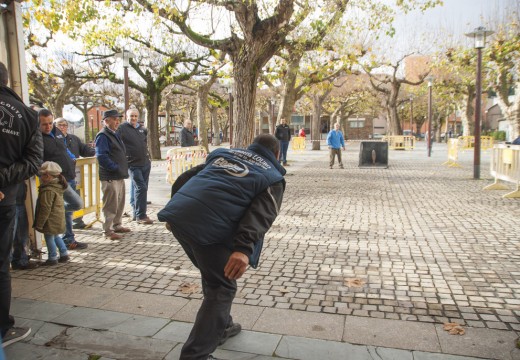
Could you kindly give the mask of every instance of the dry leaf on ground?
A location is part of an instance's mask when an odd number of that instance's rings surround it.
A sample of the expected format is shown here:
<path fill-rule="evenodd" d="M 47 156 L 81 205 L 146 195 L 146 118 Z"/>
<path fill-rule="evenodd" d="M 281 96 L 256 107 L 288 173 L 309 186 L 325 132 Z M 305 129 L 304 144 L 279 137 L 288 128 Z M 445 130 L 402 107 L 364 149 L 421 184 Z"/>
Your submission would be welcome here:
<path fill-rule="evenodd" d="M 190 294 L 197 293 L 199 289 L 199 287 L 197 284 L 189 283 L 183 283 L 179 286 L 179 290 L 184 294 Z"/>
<path fill-rule="evenodd" d="M 291 291 L 286 288 L 280 288 L 279 291 L 283 294 L 288 293 Z"/>
<path fill-rule="evenodd" d="M 350 287 L 362 287 L 365 285 L 366 281 L 362 279 L 356 278 L 353 278 L 349 279 L 345 279 L 344 281 L 344 285 Z"/>
<path fill-rule="evenodd" d="M 450 335 L 464 335 L 465 333 L 465 331 L 461 325 L 457 323 L 444 323 L 444 329 L 446 332 L 447 330 Z"/>

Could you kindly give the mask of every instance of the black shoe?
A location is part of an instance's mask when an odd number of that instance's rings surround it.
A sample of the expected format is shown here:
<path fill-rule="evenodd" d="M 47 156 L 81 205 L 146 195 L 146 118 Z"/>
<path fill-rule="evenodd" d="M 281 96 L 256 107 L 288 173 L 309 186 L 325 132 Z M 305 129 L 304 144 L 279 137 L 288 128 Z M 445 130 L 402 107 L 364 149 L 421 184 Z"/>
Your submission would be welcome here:
<path fill-rule="evenodd" d="M 40 263 L 41 266 L 53 266 L 58 265 L 58 260 L 51 260 L 49 259 L 44 262 Z"/>
<path fill-rule="evenodd" d="M 67 249 L 70 250 L 82 250 L 88 248 L 88 244 L 87 243 L 83 243 L 75 241 L 71 243 L 66 245 Z"/>
<path fill-rule="evenodd" d="M 4 348 L 8 346 L 9 345 L 22 340 L 28 336 L 31 332 L 31 328 L 17 327 L 11 327 L 6 333 L 4 337 L 2 339 L 2 345 Z"/>
<path fill-rule="evenodd" d="M 20 264 L 11 264 L 12 271 L 13 270 L 28 270 L 36 268 L 39 266 L 37 263 L 28 261 L 30 262 L 27 263 L 22 265 Z"/>
<path fill-rule="evenodd" d="M 232 325 L 226 328 L 223 334 L 221 340 L 220 338 L 219 345 L 225 344 L 224 343 L 231 337 L 233 337 L 237 335 L 241 330 L 242 329 L 240 324 L 238 323 L 233 323 Z"/>
<path fill-rule="evenodd" d="M 213 356 L 213 355 L 209 355 L 207 359 L 208 360 L 220 360 L 216 358 Z"/>
<path fill-rule="evenodd" d="M 60 258 L 58 260 L 59 263 L 67 263 L 70 259 L 68 255 L 64 255 L 66 256 L 60 256 Z"/>
<path fill-rule="evenodd" d="M 83 222 L 79 223 L 77 223 L 72 225 L 72 228 L 75 229 L 85 229 L 87 225 Z"/>
<path fill-rule="evenodd" d="M 146 204 L 149 205 L 153 203 L 151 201 L 147 201 Z"/>

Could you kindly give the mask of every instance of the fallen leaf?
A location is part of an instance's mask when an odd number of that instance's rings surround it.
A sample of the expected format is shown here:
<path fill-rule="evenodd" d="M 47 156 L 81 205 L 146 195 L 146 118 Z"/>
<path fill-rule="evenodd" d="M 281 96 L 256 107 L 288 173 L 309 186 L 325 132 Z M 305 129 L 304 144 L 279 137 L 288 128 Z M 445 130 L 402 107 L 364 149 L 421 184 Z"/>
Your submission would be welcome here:
<path fill-rule="evenodd" d="M 199 286 L 197 284 L 189 283 L 183 283 L 179 286 L 179 290 L 184 294 L 192 294 L 198 292 L 198 290 Z"/>
<path fill-rule="evenodd" d="M 352 287 L 363 287 L 366 282 L 365 281 L 365 280 L 357 278 L 353 278 L 349 279 L 345 279 L 344 284 L 345 286 Z"/>
<path fill-rule="evenodd" d="M 287 293 L 288 293 L 291 291 L 285 288 L 282 288 L 278 290 L 280 291 L 280 292 L 284 294 Z"/>
<path fill-rule="evenodd" d="M 457 323 L 444 323 L 443 329 L 446 331 L 451 335 L 464 335 L 465 333 L 465 331 L 461 325 Z"/>
<path fill-rule="evenodd" d="M 176 266 L 175 265 L 174 270 L 179 270 L 182 268 L 180 266 Z"/>

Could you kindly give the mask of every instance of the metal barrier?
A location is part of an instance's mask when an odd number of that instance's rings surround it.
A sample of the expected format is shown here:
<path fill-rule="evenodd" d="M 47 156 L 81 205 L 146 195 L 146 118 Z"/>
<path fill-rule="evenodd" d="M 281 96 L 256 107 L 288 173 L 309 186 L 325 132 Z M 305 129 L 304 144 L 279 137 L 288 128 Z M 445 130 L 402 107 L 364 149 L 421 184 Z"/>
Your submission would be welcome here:
<path fill-rule="evenodd" d="M 177 178 L 177 177 L 185 171 L 204 162 L 207 155 L 206 149 L 201 146 L 194 146 L 190 147 L 186 147 L 171 149 L 167 152 L 167 175 L 166 179 L 172 185 Z"/>
<path fill-rule="evenodd" d="M 296 151 L 300 151 L 305 150 L 306 144 L 305 142 L 306 138 L 304 137 L 293 137 L 292 140 L 292 149 Z"/>
<path fill-rule="evenodd" d="M 459 140 L 457 139 L 449 139 L 448 142 L 448 160 L 441 165 L 446 165 L 450 167 L 460 167 L 462 166 L 458 164 L 458 156 Z"/>
<path fill-rule="evenodd" d="M 502 196 L 505 198 L 520 198 L 520 145 L 496 144 L 493 149 L 490 173 L 495 177 L 495 182 L 492 184 L 485 187 L 484 190 L 507 190 L 510 188 L 498 182 L 500 180 L 516 184 L 516 190 Z"/>
<path fill-rule="evenodd" d="M 474 136 L 461 136 L 457 138 L 459 142 L 459 147 L 462 151 L 474 149 L 474 142 L 475 144 Z M 481 141 L 481 150 L 488 150 L 493 148 L 494 144 L 494 138 L 490 136 L 482 136 L 480 137 Z"/>
<path fill-rule="evenodd" d="M 101 222 L 101 211 L 102 207 L 99 175 L 99 167 L 95 157 L 91 157 L 87 158 L 79 158 L 76 162 L 76 167 L 79 171 L 79 176 L 76 177 L 77 183 L 76 187 L 84 203 L 84 207 L 81 209 L 73 213 L 73 218 L 77 218 L 91 213 L 95 213 L 95 219 L 87 224 L 87 228 L 91 227 L 96 222 Z"/>
<path fill-rule="evenodd" d="M 384 136 L 382 140 L 388 142 L 389 149 L 396 150 L 412 150 L 414 149 L 415 141 L 415 137 L 411 136 L 398 135 L 395 135 L 391 136 Z"/>

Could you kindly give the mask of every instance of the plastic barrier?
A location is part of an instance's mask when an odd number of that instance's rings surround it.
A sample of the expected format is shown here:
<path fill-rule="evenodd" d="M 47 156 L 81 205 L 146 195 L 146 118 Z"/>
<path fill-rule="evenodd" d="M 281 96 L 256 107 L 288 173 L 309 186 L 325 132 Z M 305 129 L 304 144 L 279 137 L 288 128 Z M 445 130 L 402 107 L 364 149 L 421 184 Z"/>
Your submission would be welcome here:
<path fill-rule="evenodd" d="M 495 182 L 492 184 L 485 187 L 484 190 L 506 190 L 510 188 L 498 182 L 500 180 L 516 184 L 516 190 L 502 196 L 505 198 L 520 198 L 520 145 L 497 144 L 493 148 L 492 159 L 491 163 L 490 174 L 495 177 Z"/>
<path fill-rule="evenodd" d="M 396 135 L 392 136 L 384 136 L 382 140 L 387 142 L 390 149 L 395 150 L 413 150 L 414 148 L 415 142 L 415 138 L 412 136 Z"/>
<path fill-rule="evenodd" d="M 458 136 L 459 146 L 460 150 L 464 151 L 474 149 L 474 136 L 460 136 L 459 138 Z M 494 138 L 490 136 L 482 136 L 480 137 L 481 141 L 481 150 L 488 150 L 493 148 L 494 144 Z"/>
<path fill-rule="evenodd" d="M 306 145 L 305 144 L 305 137 L 293 137 L 292 140 L 292 149 L 296 151 L 300 151 L 305 150 Z"/>
<path fill-rule="evenodd" d="M 80 217 L 91 213 L 95 213 L 95 219 L 87 224 L 87 228 L 91 227 L 97 221 L 101 222 L 101 211 L 102 207 L 100 186 L 100 182 L 98 174 L 99 170 L 98 164 L 95 157 L 90 157 L 88 158 L 79 158 L 76 162 L 76 167 L 79 171 L 79 176 L 76 177 L 77 183 L 76 187 L 84 203 L 84 207 L 81 209 L 73 213 L 73 218 Z"/>
<path fill-rule="evenodd" d="M 446 165 L 450 167 L 460 167 L 462 166 L 458 164 L 458 158 L 459 140 L 457 139 L 449 139 L 448 142 L 448 160 L 441 165 Z"/>
<path fill-rule="evenodd" d="M 179 175 L 195 166 L 196 166 L 204 162 L 207 155 L 206 149 L 201 146 L 193 146 L 191 147 L 186 147 L 171 149 L 167 152 L 167 172 L 166 179 L 172 185 Z"/>

